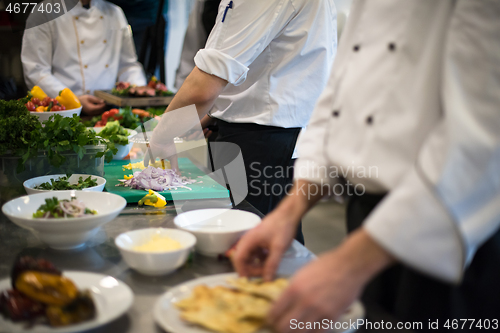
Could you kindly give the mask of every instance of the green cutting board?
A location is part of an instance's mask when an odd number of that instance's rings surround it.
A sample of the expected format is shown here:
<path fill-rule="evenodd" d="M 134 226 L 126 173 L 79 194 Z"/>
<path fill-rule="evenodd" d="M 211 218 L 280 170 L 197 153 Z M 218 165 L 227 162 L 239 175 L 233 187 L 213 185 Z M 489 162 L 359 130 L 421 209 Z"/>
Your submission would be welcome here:
<path fill-rule="evenodd" d="M 183 176 L 196 180 L 195 183 L 187 185 L 191 190 L 180 188 L 176 190 L 160 192 L 167 200 L 173 200 L 171 192 L 175 192 L 175 200 L 211 199 L 229 198 L 229 191 L 204 173 L 187 158 L 179 158 L 178 163 Z M 105 188 L 107 192 L 113 193 L 124 197 L 128 203 L 136 203 L 148 193 L 143 190 L 132 189 L 128 187 L 116 186 L 120 183 L 118 179 L 124 179 L 124 175 L 128 175 L 132 174 L 133 170 L 123 170 L 122 166 L 130 163 L 130 160 L 117 160 L 105 164 L 104 169 L 104 177 L 106 180 Z"/>

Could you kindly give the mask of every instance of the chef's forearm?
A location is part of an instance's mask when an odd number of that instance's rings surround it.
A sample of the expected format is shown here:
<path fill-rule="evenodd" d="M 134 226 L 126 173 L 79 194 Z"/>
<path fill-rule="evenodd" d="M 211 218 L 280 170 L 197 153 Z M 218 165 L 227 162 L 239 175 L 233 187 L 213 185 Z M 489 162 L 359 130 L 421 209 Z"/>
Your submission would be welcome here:
<path fill-rule="evenodd" d="M 362 227 L 356 231 L 350 234 L 348 238 L 337 248 L 326 253 L 321 257 L 327 257 L 338 262 L 338 268 L 343 273 L 355 279 L 360 285 L 364 285 L 379 273 L 385 269 L 396 263 L 395 258 L 375 241 Z"/>
<path fill-rule="evenodd" d="M 200 119 L 204 117 L 213 106 L 216 99 L 226 86 L 228 82 L 216 76 L 208 74 L 195 67 L 191 73 L 186 79 L 184 83 L 179 90 L 168 107 L 166 112 L 172 111 L 192 104 L 196 105 L 197 111 Z"/>
<path fill-rule="evenodd" d="M 311 189 L 321 185 L 301 179 L 295 181 L 294 185 L 286 197 L 281 202 L 275 210 L 279 214 L 286 216 L 288 220 L 292 220 L 298 222 L 322 197 L 324 192 L 320 190 L 311 191 Z"/>

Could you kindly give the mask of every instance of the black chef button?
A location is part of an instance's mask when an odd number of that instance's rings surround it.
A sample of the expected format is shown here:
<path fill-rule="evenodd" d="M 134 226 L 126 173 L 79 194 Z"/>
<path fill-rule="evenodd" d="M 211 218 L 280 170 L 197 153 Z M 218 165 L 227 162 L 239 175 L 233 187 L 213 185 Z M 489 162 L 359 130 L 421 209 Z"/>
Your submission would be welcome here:
<path fill-rule="evenodd" d="M 372 116 L 368 116 L 366 119 L 366 123 L 369 125 L 371 125 L 373 122 L 373 118 Z"/>
<path fill-rule="evenodd" d="M 388 45 L 388 49 L 391 51 L 395 51 L 396 49 L 396 44 L 394 43 L 389 43 Z"/>
<path fill-rule="evenodd" d="M 340 111 L 336 110 L 332 112 L 332 116 L 334 117 L 338 117 L 340 113 L 338 112 Z"/>
<path fill-rule="evenodd" d="M 355 52 L 359 51 L 360 47 L 359 45 L 354 45 L 353 49 Z"/>

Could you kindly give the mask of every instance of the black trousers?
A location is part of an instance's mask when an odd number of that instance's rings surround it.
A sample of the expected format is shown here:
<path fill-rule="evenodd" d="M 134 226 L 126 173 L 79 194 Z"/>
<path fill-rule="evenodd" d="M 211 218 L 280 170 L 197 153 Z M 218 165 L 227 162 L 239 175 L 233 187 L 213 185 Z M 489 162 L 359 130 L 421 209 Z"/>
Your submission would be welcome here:
<path fill-rule="evenodd" d="M 296 142 L 301 128 L 284 128 L 247 123 L 233 123 L 217 120 L 218 130 L 217 142 L 229 142 L 238 145 L 243 157 L 248 187 L 248 193 L 246 200 L 265 215 L 274 209 L 293 184 L 293 162 L 292 157 Z M 299 242 L 304 243 L 303 236 L 300 223 L 295 237 Z"/>
<path fill-rule="evenodd" d="M 451 325 L 453 319 L 458 320 L 459 327 L 450 331 L 456 332 L 480 332 L 484 330 L 474 326 L 470 328 L 471 321 L 462 327 L 463 322 L 459 319 L 467 319 L 482 320 L 482 324 L 489 320 L 490 326 L 496 319 L 500 330 L 500 229 L 486 242 L 478 250 L 471 264 L 465 272 L 462 283 L 457 286 L 442 282 L 420 273 L 403 265 L 397 265 L 383 272 L 367 286 L 362 296 L 362 300 L 366 303 L 376 304 L 401 321 L 418 321 L 423 323 L 423 329 L 417 332 L 440 332 L 449 331 L 443 326 L 448 319 Z M 347 222 L 349 231 L 355 230 L 383 198 L 383 195 L 364 195 L 351 197 L 347 209 Z M 428 328 L 429 320 L 434 322 L 438 319 L 439 326 L 438 330 Z"/>

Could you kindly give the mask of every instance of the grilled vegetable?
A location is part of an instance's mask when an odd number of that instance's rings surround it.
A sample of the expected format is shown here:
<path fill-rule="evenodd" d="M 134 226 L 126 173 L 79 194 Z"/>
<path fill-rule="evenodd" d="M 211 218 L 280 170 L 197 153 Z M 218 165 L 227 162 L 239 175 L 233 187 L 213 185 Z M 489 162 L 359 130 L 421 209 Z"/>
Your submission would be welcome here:
<path fill-rule="evenodd" d="M 79 293 L 73 301 L 67 305 L 63 306 L 48 306 L 46 310 L 46 315 L 51 326 L 65 326 L 78 323 L 84 321 L 89 320 L 95 317 L 96 311 L 94 303 L 89 291 L 85 291 Z"/>
<path fill-rule="evenodd" d="M 52 263 L 44 259 L 35 259 L 29 256 L 20 256 L 14 263 L 13 267 L 11 271 L 11 283 L 13 288 L 15 288 L 15 282 L 19 276 L 23 273 L 27 271 L 31 271 L 49 273 L 55 275 L 62 275 L 61 271 L 56 268 Z"/>
<path fill-rule="evenodd" d="M 62 276 L 46 273 L 28 271 L 21 274 L 17 279 L 15 283 L 15 289 L 32 299 L 39 302 L 50 305 L 62 306 L 67 305 L 73 301 L 78 296 L 78 290 L 72 281 Z"/>
<path fill-rule="evenodd" d="M 31 320 L 45 313 L 45 305 L 29 298 L 18 291 L 14 290 L 6 290 L 0 293 L 0 313 L 4 314 L 8 318 L 14 321 L 27 320 Z"/>

